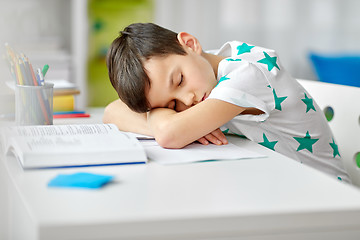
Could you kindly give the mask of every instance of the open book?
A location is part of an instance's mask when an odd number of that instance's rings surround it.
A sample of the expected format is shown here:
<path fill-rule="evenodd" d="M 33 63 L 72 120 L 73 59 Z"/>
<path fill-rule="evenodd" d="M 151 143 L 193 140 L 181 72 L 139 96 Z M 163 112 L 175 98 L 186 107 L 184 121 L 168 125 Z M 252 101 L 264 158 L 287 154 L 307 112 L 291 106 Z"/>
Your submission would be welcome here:
<path fill-rule="evenodd" d="M 141 142 L 145 149 L 147 155 L 149 159 L 163 165 L 181 164 L 188 163 L 206 161 L 231 160 L 249 159 L 256 158 L 261 158 L 266 157 L 265 155 L 251 151 L 245 148 L 236 145 L 229 142 L 228 144 L 224 145 L 217 145 L 213 144 L 205 145 L 195 142 L 181 149 L 167 149 L 160 147 L 158 143 L 154 140 L 142 140 Z"/>
<path fill-rule="evenodd" d="M 85 124 L 81 125 L 62 125 L 40 126 L 29 126 L 9 127 L 1 129 L 0 136 L 0 142 L 2 146 L 2 151 L 6 154 L 14 153 L 21 163 L 24 168 L 64 167 L 69 166 L 79 166 L 113 164 L 136 163 L 146 163 L 147 159 L 144 149 L 138 140 L 133 136 L 124 132 L 119 131 L 115 125 L 111 124 Z"/>

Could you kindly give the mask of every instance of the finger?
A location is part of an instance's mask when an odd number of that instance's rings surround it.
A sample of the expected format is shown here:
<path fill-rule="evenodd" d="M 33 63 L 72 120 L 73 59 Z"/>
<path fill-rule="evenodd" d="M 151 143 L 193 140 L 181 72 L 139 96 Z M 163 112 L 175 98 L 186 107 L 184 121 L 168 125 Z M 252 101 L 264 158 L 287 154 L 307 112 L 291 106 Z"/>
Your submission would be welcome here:
<path fill-rule="evenodd" d="M 210 143 L 204 138 L 206 137 L 203 137 L 197 140 L 197 141 L 204 145 L 208 145 Z"/>
<path fill-rule="evenodd" d="M 222 141 L 221 141 L 211 133 L 209 134 L 208 134 L 205 136 L 204 137 L 205 139 L 212 143 L 217 145 L 221 145 L 223 144 Z"/>
<path fill-rule="evenodd" d="M 219 140 L 223 143 L 221 144 L 227 144 L 228 142 L 227 138 L 226 137 L 222 131 L 219 128 L 217 129 L 211 133 L 214 136 Z"/>

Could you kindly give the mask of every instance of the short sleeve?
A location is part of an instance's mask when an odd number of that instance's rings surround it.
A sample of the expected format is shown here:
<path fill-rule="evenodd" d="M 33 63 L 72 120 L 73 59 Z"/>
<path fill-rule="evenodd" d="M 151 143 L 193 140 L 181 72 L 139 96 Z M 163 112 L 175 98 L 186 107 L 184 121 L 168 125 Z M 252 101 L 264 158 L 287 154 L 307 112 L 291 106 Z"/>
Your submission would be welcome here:
<path fill-rule="evenodd" d="M 228 102 L 241 107 L 252 108 L 256 108 L 264 112 L 264 114 L 258 115 L 239 115 L 235 118 L 250 121 L 255 121 L 259 122 L 264 121 L 269 117 L 270 113 L 274 108 L 274 100 L 271 85 L 265 74 L 262 71 L 256 64 L 245 61 L 234 61 L 234 59 L 228 58 L 223 60 L 219 63 L 218 74 L 218 83 L 209 96 L 208 99 L 217 99 Z"/>

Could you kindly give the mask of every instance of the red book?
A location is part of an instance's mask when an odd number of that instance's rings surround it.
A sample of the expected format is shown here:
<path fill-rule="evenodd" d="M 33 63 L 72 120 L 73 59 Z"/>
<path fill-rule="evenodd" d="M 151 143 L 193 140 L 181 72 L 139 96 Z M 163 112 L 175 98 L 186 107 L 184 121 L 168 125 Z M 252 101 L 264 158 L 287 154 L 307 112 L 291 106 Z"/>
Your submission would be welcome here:
<path fill-rule="evenodd" d="M 77 118 L 86 117 L 90 117 L 90 114 L 82 113 L 74 113 L 72 114 L 59 114 L 53 115 L 54 120 L 55 119 L 60 118 Z"/>

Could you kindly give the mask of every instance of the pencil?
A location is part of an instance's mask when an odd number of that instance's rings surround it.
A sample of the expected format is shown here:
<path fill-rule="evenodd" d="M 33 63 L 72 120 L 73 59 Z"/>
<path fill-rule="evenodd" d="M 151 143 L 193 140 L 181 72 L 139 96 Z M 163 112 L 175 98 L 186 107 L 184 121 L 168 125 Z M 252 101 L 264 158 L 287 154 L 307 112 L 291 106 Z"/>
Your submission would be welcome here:
<path fill-rule="evenodd" d="M 29 58 L 25 57 L 25 61 L 27 62 L 28 68 L 29 69 L 33 84 L 33 85 L 37 86 L 38 84 L 37 79 L 36 79 L 34 71 L 31 63 L 28 59 Z"/>
<path fill-rule="evenodd" d="M 24 66 L 24 71 L 26 76 L 27 84 L 30 85 L 35 85 L 35 83 L 33 81 L 28 60 L 24 54 L 22 53 L 20 54 L 22 62 Z"/>
<path fill-rule="evenodd" d="M 28 75 L 25 69 L 25 65 L 22 59 L 20 57 L 18 58 L 19 62 L 20 69 L 22 76 L 24 85 L 30 85 L 29 82 Z"/>
<path fill-rule="evenodd" d="M 38 98 L 40 103 L 40 107 L 43 113 L 43 115 L 45 119 L 46 124 L 49 124 L 50 123 L 49 118 L 49 114 L 50 114 L 48 109 L 45 104 L 45 100 L 42 95 L 40 91 L 42 91 L 41 88 L 40 90 L 36 90 Z M 47 100 L 46 102 L 48 102 Z"/>
<path fill-rule="evenodd" d="M 19 62 L 17 61 L 15 62 L 16 66 L 16 70 L 17 74 L 18 82 L 19 85 L 24 85 L 22 74 L 20 68 Z"/>

